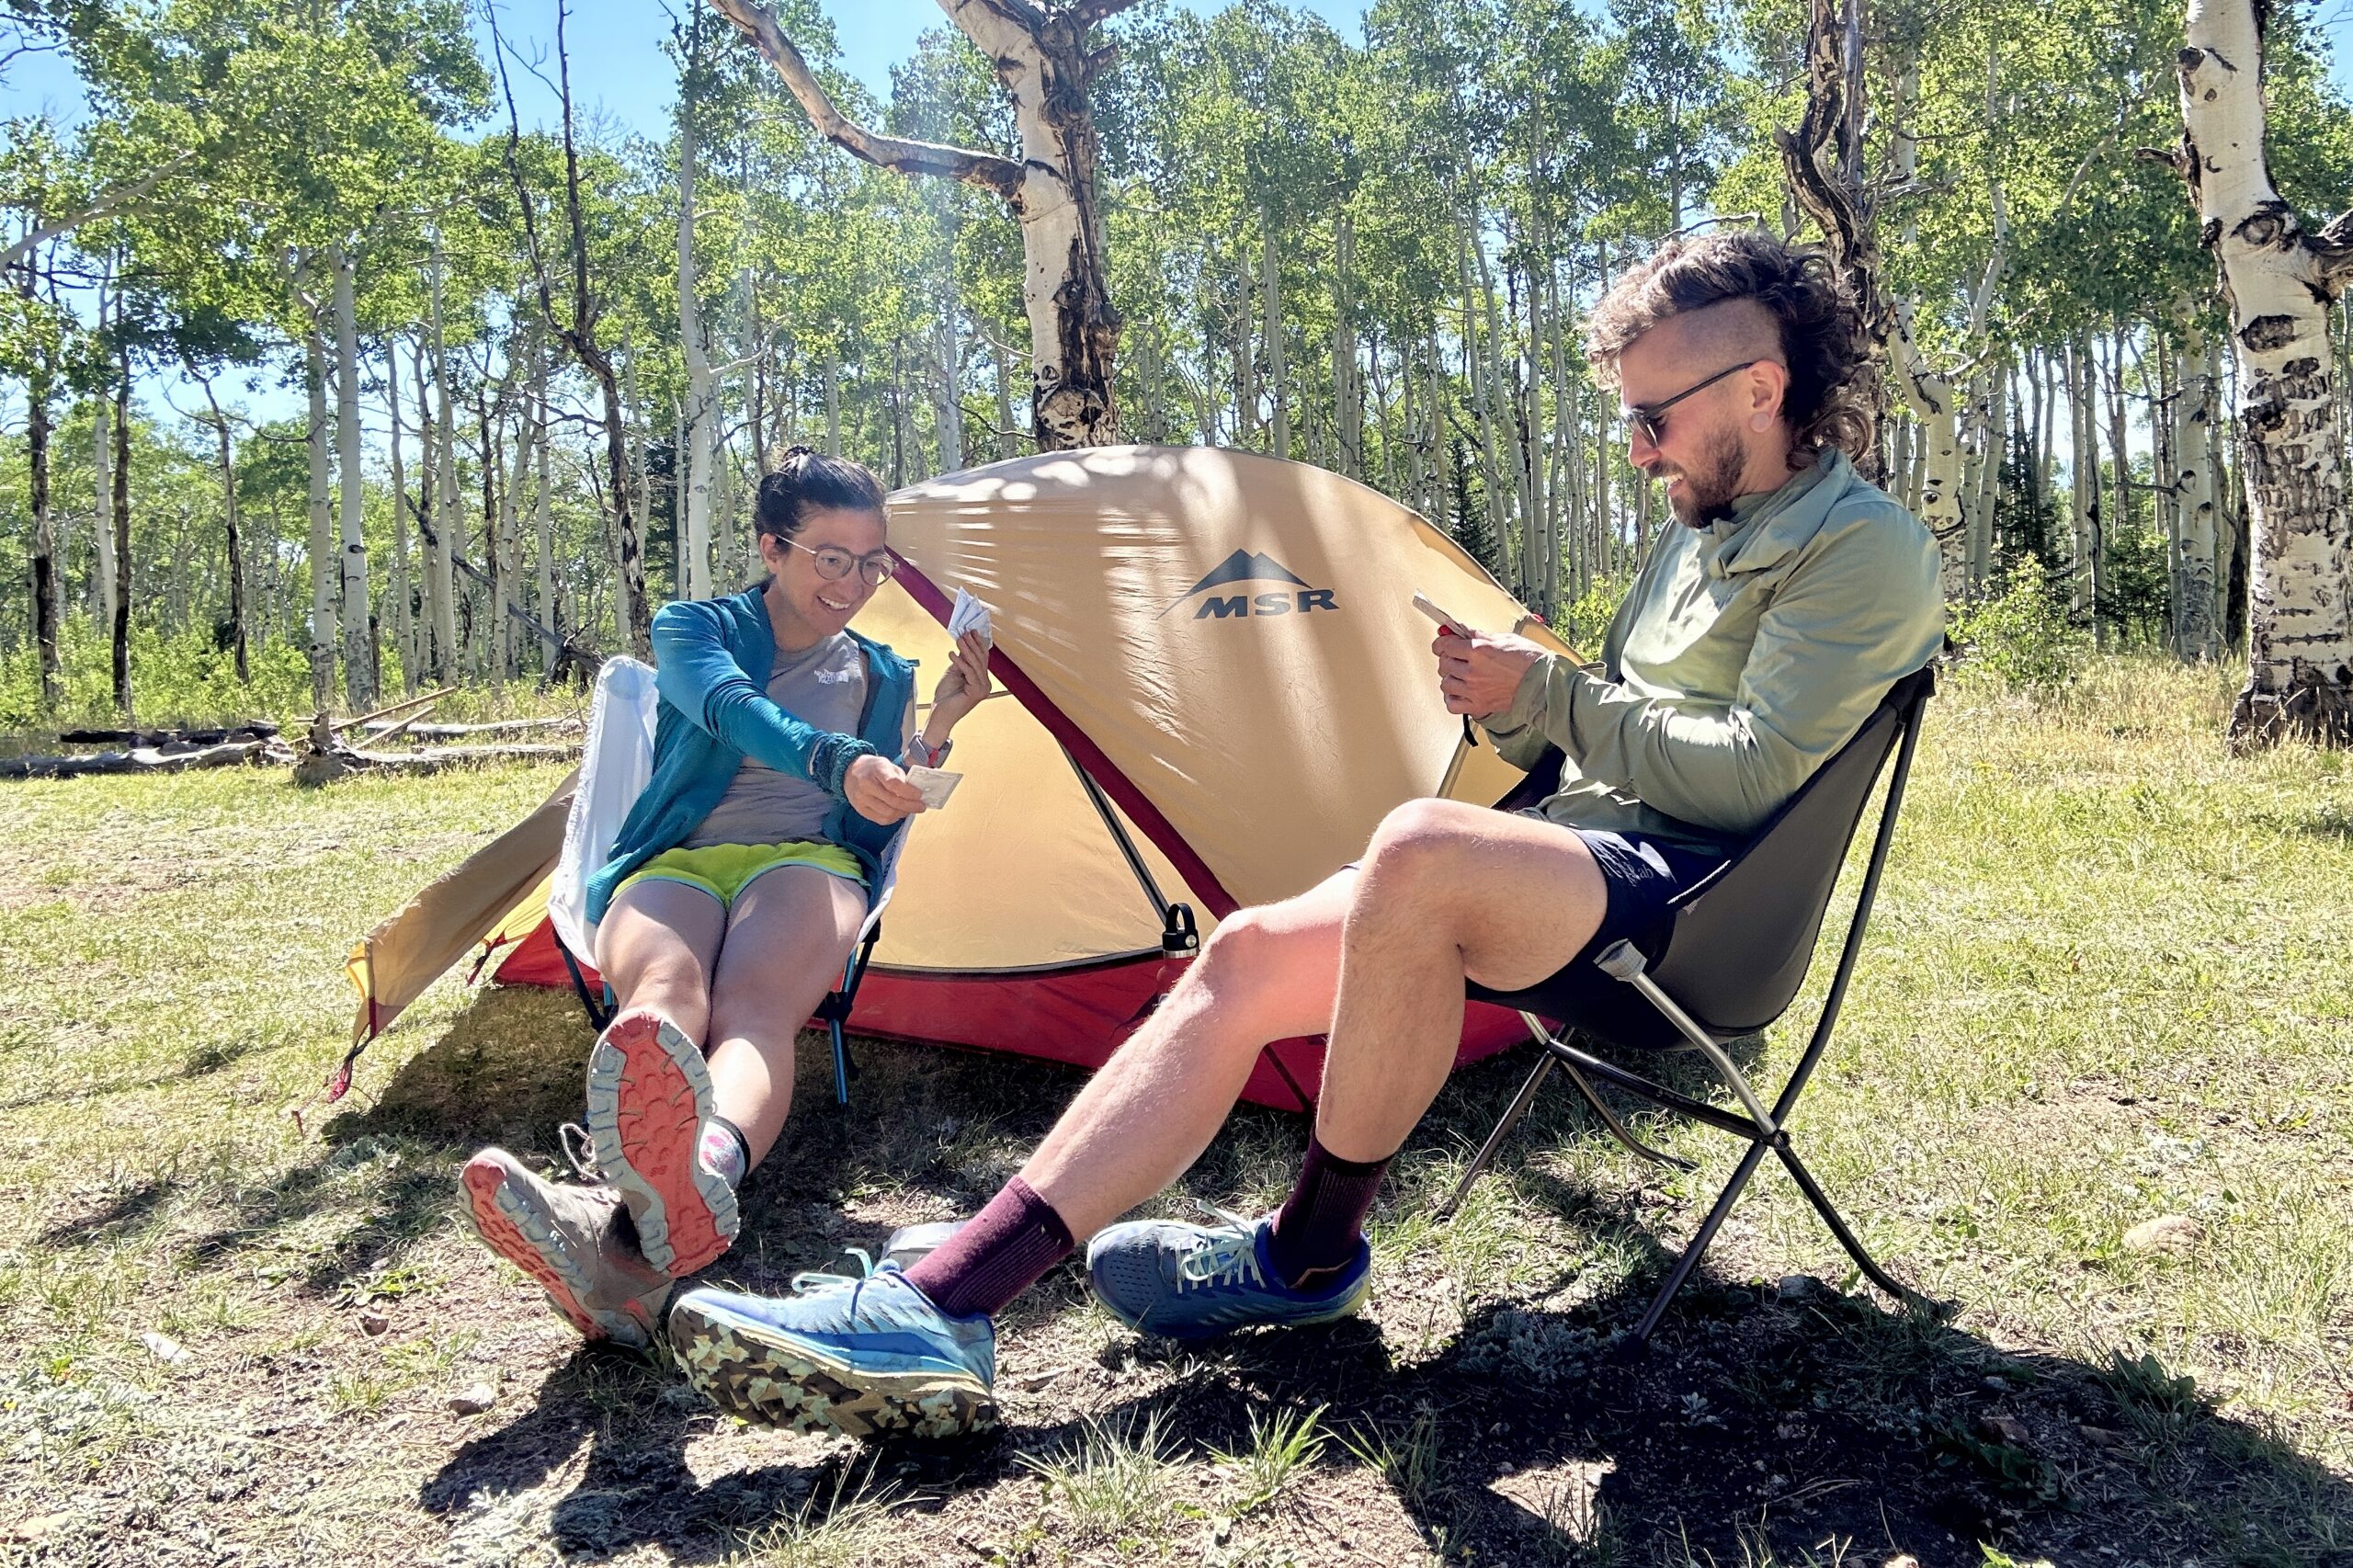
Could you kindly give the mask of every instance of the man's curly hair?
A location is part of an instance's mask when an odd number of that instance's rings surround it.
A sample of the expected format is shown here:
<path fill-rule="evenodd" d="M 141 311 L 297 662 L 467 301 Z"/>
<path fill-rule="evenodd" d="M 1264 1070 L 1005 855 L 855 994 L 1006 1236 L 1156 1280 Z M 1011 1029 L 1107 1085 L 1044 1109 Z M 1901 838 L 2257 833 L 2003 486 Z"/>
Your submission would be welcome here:
<path fill-rule="evenodd" d="M 1621 276 L 1597 306 L 1588 324 L 1586 347 L 1592 362 L 1605 377 L 1613 379 L 1619 358 L 1634 340 L 1671 317 L 1731 301 L 1754 300 L 1776 322 L 1789 380 L 1782 410 L 1792 434 L 1792 457 L 1808 459 L 1824 448 L 1837 447 L 1860 464 L 1870 461 L 1875 436 L 1874 370 L 1857 305 L 1819 247 L 1793 244 L 1762 229 L 1751 228 L 1669 239 L 1648 258 Z"/>

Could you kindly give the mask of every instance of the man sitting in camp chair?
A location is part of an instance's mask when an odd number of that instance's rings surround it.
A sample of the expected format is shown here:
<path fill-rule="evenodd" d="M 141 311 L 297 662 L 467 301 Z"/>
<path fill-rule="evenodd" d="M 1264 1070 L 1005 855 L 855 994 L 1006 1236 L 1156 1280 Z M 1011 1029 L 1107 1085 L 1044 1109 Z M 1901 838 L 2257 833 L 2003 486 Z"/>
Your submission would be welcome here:
<path fill-rule="evenodd" d="M 1020 1172 L 949 1243 L 906 1270 L 820 1279 L 782 1300 L 699 1289 L 672 1305 L 669 1336 L 697 1387 L 743 1415 L 798 1426 L 949 1435 L 989 1418 L 995 1358 L 992 1316 L 1087 1238 L 1092 1287 L 1117 1318 L 1143 1332 L 1190 1339 L 1245 1325 L 1324 1323 L 1356 1312 L 1368 1293 L 1370 1254 L 1361 1229 L 1385 1167 L 1432 1101 L 1456 1058 L 1466 979 L 1505 992 L 1530 986 L 1622 937 L 1642 948 L 1664 936 L 1669 898 L 1715 868 L 1859 727 L 1894 681 L 1925 663 L 1942 640 L 1938 550 L 1923 525 L 1857 474 L 1848 458 L 1870 449 L 1870 416 L 1849 385 L 1863 363 L 1856 315 L 1819 255 L 1746 231 L 1674 241 L 1620 279 L 1595 312 L 1587 345 L 1595 368 L 1623 397 L 1632 464 L 1666 484 L 1677 527 L 1661 529 L 1607 636 L 1601 664 L 1583 665 L 1512 636 L 1442 634 L 1433 645 L 1446 706 L 1481 720 L 1501 752 L 1526 767 L 1550 744 L 1568 758 L 1559 791 L 1525 814 L 1424 799 L 1389 812 L 1359 861 L 1291 899 L 1233 915 L 1149 1020 L 1088 1085 Z M 1274 1215 L 1208 1225 L 1163 1221 L 1111 1223 L 1183 1174 L 1216 1134 L 1267 1041 L 1324 1031 L 1330 1039 L 1313 1134 L 1294 1189 Z"/>

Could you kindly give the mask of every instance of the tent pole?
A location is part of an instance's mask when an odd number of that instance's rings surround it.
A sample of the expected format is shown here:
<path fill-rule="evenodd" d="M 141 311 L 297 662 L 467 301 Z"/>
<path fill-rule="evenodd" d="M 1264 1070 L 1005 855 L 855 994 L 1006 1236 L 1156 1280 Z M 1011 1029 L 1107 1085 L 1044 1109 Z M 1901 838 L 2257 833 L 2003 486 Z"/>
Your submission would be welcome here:
<path fill-rule="evenodd" d="M 1123 827 L 1107 797 L 1066 746 L 1063 752 L 1089 799 L 1165 929 L 1169 920 L 1171 905 L 1157 885 L 1149 868 Z"/>

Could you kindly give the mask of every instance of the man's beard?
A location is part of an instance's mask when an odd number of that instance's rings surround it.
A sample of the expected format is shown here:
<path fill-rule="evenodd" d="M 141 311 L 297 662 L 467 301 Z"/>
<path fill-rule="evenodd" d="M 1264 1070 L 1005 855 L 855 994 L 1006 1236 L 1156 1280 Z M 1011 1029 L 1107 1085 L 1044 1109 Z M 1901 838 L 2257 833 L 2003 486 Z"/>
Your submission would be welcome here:
<path fill-rule="evenodd" d="M 1668 500 L 1678 521 L 1688 527 L 1703 528 L 1733 517 L 1732 502 L 1739 493 L 1739 483 L 1745 468 L 1745 453 L 1733 432 L 1718 432 L 1704 448 L 1699 466 L 1677 471 L 1686 482 L 1680 491 L 1669 490 Z"/>

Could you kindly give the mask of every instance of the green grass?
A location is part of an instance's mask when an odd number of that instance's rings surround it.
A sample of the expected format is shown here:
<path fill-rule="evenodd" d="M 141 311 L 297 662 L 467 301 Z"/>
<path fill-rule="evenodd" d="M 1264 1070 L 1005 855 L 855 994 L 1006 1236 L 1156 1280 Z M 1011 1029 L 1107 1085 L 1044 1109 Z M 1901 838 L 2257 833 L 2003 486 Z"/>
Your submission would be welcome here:
<path fill-rule="evenodd" d="M 455 1162 L 492 1140 L 555 1169 L 554 1123 L 574 1113 L 587 1033 L 568 996 L 436 986 L 362 1062 L 354 1095 L 330 1112 L 315 1096 L 351 1025 L 342 960 L 363 931 L 546 795 L 561 773 L 536 767 L 296 790 L 275 770 L 0 785 L 0 1198 L 20 1223 L 0 1235 L 0 1558 L 31 1528 L 51 1562 L 188 1561 L 227 1542 L 265 1562 L 721 1561 L 1813 1562 L 2080 1561 L 2089 1540 L 2162 1540 L 2152 1560 L 2318 1564 L 2353 1554 L 2353 757 L 2294 750 L 2234 760 L 2218 738 L 2230 688 L 2222 675 L 2109 658 L 2056 694 L 2029 699 L 1967 674 L 1938 697 L 1847 1019 L 1793 1124 L 1809 1164 L 1887 1265 L 1961 1312 L 1944 1325 L 1833 1294 L 1775 1305 L 1771 1281 L 1798 1273 L 1847 1287 L 1852 1271 L 1790 1184 L 1767 1168 L 1643 1369 L 1619 1369 L 1608 1350 L 1735 1160 L 1729 1139 L 1651 1116 L 1636 1131 L 1701 1167 L 1688 1176 L 1627 1156 L 1562 1089 L 1549 1093 L 1451 1222 L 1430 1218 L 1527 1067 L 1518 1055 L 1458 1075 L 1395 1165 L 1374 1220 L 1375 1292 L 1362 1324 L 1179 1351 L 1121 1334 L 1064 1269 L 1006 1317 L 999 1348 L 1006 1435 L 971 1448 L 871 1456 L 722 1421 L 646 1358 L 587 1352 L 472 1242 L 451 1199 Z M 851 1108 L 806 1094 L 724 1274 L 767 1289 L 907 1221 L 965 1211 L 1017 1163 L 1077 1082 L 1053 1067 L 869 1042 Z M 1245 1110 L 1164 1207 L 1279 1201 L 1305 1134 L 1298 1119 Z M 1779 1084 L 1827 975 L 1753 1052 L 1760 1079 Z M 2124 1232 L 2166 1212 L 2204 1226 L 2187 1254 L 2130 1252 Z M 478 1381 L 500 1391 L 487 1415 L 455 1416 L 449 1394 Z M 168 1365 L 141 1342 L 151 1330 L 190 1352 Z"/>

